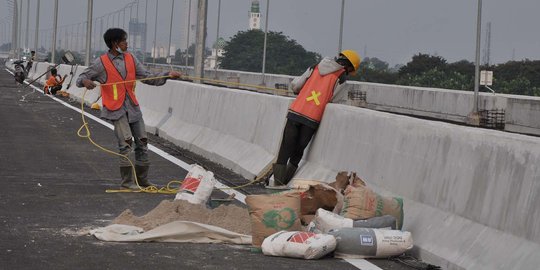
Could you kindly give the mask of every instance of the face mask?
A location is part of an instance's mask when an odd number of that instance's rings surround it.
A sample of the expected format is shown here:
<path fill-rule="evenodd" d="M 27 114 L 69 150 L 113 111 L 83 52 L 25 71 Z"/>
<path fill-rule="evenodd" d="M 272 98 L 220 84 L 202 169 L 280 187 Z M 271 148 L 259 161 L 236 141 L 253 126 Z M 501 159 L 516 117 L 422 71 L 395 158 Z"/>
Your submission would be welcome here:
<path fill-rule="evenodd" d="M 119 47 L 115 47 L 117 48 L 115 49 L 118 53 L 122 54 L 120 53 L 123 53 L 123 50 Z"/>

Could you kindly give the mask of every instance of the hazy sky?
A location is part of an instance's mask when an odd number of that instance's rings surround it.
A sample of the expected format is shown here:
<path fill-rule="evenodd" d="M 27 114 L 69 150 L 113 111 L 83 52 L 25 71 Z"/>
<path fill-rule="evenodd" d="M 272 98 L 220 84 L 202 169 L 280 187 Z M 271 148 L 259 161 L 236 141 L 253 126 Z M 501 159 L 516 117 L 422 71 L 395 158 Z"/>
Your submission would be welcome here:
<path fill-rule="evenodd" d="M 476 30 L 477 0 L 345 0 L 343 48 L 357 50 L 362 56 L 366 51 L 368 57 L 377 57 L 393 65 L 408 62 L 413 55 L 420 52 L 439 55 L 452 62 L 464 59 L 474 61 Z M 487 22 L 491 22 L 491 62 L 498 63 L 513 59 L 518 60 L 526 58 L 533 60 L 540 60 L 540 34 L 538 30 L 540 23 L 540 0 L 483 0 L 483 16 L 482 51 L 486 43 L 485 31 Z M 341 0 L 270 0 L 268 29 L 272 31 L 279 31 L 295 40 L 305 48 L 325 56 L 332 56 L 337 53 L 338 47 Z M 248 13 L 252 0 L 221 0 L 220 36 L 227 40 L 239 31 L 248 29 Z M 85 21 L 87 10 L 87 0 L 59 0 L 59 26 Z M 159 43 L 167 44 L 169 36 L 169 24 L 172 0 L 159 0 L 159 9 L 157 38 Z M 175 0 L 172 42 L 179 45 L 181 38 L 180 29 L 185 21 L 183 8 L 188 0 Z M 94 0 L 94 18 L 123 7 L 132 0 Z M 207 48 L 215 41 L 218 0 L 208 0 L 208 29 Z M 54 0 L 41 0 L 40 17 L 40 29 L 52 28 Z M 30 1 L 30 44 L 33 44 L 35 7 L 37 0 L 24 0 L 23 11 L 23 38 L 26 27 L 26 3 Z M 156 0 L 148 0 L 149 47 L 153 38 Z M 0 23 L 8 16 L 7 5 L 8 0 L 0 0 Z M 143 20 L 146 1 L 140 0 L 139 17 Z M 260 0 L 263 26 L 265 18 L 266 0 Z M 192 4 L 196 5 L 197 0 L 192 0 Z"/>

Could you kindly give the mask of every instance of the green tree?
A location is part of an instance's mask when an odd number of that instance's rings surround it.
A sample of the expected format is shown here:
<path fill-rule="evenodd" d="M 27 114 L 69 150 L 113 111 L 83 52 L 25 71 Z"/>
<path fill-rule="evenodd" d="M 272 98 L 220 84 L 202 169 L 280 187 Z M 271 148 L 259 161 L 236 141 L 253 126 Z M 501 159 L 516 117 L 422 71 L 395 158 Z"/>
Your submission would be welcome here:
<path fill-rule="evenodd" d="M 418 75 L 408 75 L 400 78 L 397 82 L 397 84 L 409 85 L 414 86 L 429 87 L 449 89 L 458 89 L 456 90 L 466 89 L 470 83 L 469 79 L 466 75 L 456 72 L 447 72 L 434 68 L 430 70 L 422 73 Z"/>
<path fill-rule="evenodd" d="M 420 75 L 425 72 L 435 69 L 435 68 L 440 71 L 445 71 L 447 64 L 445 59 L 439 56 L 433 56 L 426 54 L 420 53 L 412 57 L 412 61 L 407 63 L 406 65 L 399 69 L 399 73 L 400 77 L 403 76 L 416 76 Z"/>
<path fill-rule="evenodd" d="M 363 59 L 357 72 L 357 75 L 350 78 L 352 80 L 390 84 L 394 84 L 398 78 L 397 72 L 390 71 L 388 67 L 388 63 L 379 59 L 374 57 L 375 58 L 367 58 Z"/>
<path fill-rule="evenodd" d="M 188 57 L 188 65 L 193 65 L 194 61 L 195 49 L 195 44 L 191 44 L 188 48 L 187 53 L 186 51 L 182 51 L 178 48 L 175 52 L 174 58 L 172 59 L 173 63 L 183 65 L 187 64 L 186 63 L 186 54 Z M 206 57 L 210 55 L 211 55 L 211 51 L 209 48 L 205 48 L 204 52 L 205 56 Z"/>
<path fill-rule="evenodd" d="M 276 74 L 299 75 L 305 72 L 306 68 L 319 62 L 321 58 L 319 54 L 307 51 L 295 41 L 284 35 L 280 32 L 271 32 L 267 33 L 266 65 L 265 72 Z M 221 68 L 254 72 L 261 72 L 262 68 L 264 37 L 264 32 L 257 30 L 251 30 L 247 31 L 240 31 L 230 40 L 224 48 L 225 53 L 221 61 Z"/>

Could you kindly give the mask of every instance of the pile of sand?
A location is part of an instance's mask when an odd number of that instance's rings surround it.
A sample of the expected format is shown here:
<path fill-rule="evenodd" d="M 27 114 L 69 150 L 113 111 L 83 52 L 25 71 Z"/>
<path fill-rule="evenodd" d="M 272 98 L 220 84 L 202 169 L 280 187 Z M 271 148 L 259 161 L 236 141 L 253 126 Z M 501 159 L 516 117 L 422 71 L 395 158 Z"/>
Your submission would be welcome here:
<path fill-rule="evenodd" d="M 251 235 L 251 228 L 248 210 L 234 205 L 222 205 L 214 209 L 208 209 L 205 205 L 192 204 L 183 200 L 173 200 L 175 201 L 163 200 L 157 207 L 140 217 L 135 216 L 131 210 L 127 209 L 111 222 L 114 224 L 122 224 L 140 227 L 147 231 L 164 224 L 179 220 L 184 221 L 190 221 L 207 224 L 220 227 L 231 231 L 243 234 Z"/>

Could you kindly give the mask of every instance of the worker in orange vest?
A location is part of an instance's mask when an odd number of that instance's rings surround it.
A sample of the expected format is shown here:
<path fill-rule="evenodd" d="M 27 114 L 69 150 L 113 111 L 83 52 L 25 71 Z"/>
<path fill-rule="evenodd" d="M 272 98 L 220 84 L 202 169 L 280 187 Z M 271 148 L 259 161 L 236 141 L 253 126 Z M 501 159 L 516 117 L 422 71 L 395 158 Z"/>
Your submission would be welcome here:
<path fill-rule="evenodd" d="M 118 144 L 119 153 L 135 161 L 135 176 L 130 161 L 122 157 L 120 160 L 121 188 L 136 189 L 155 185 L 148 180 L 148 174 L 150 163 L 148 156 L 148 139 L 143 118 L 135 92 L 135 79 L 152 78 L 142 81 L 142 83 L 159 86 L 165 84 L 168 78 L 179 78 L 181 74 L 175 71 L 154 74 L 148 71 L 132 54 L 128 52 L 127 34 L 123 29 L 111 28 L 104 33 L 104 39 L 109 51 L 98 58 L 86 69 L 81 73 L 76 82 L 77 86 L 93 89 L 97 86 L 94 81 L 100 82 L 103 107 L 101 111 L 101 117 L 111 121 L 114 126 L 114 131 Z M 136 175 L 137 183 L 134 182 Z"/>
<path fill-rule="evenodd" d="M 346 80 L 349 74 L 354 75 L 358 69 L 360 64 L 360 57 L 354 50 L 343 50 L 336 59 L 328 58 L 322 59 L 318 64 L 307 69 L 303 74 L 292 81 L 292 89 L 294 93 L 298 95 L 291 105 L 289 109 L 281 143 L 276 162 L 273 166 L 274 186 L 268 188 L 285 188 L 288 183 L 293 177 L 303 156 L 304 151 L 318 128 L 323 116 L 326 106 L 337 94 L 339 85 L 343 84 Z"/>
<path fill-rule="evenodd" d="M 61 76 L 57 74 L 57 69 L 53 67 L 50 71 L 51 75 L 47 80 L 44 87 L 44 92 L 45 94 L 49 94 L 56 95 L 57 92 L 62 89 L 62 85 L 67 75 L 64 75 L 62 78 Z"/>

